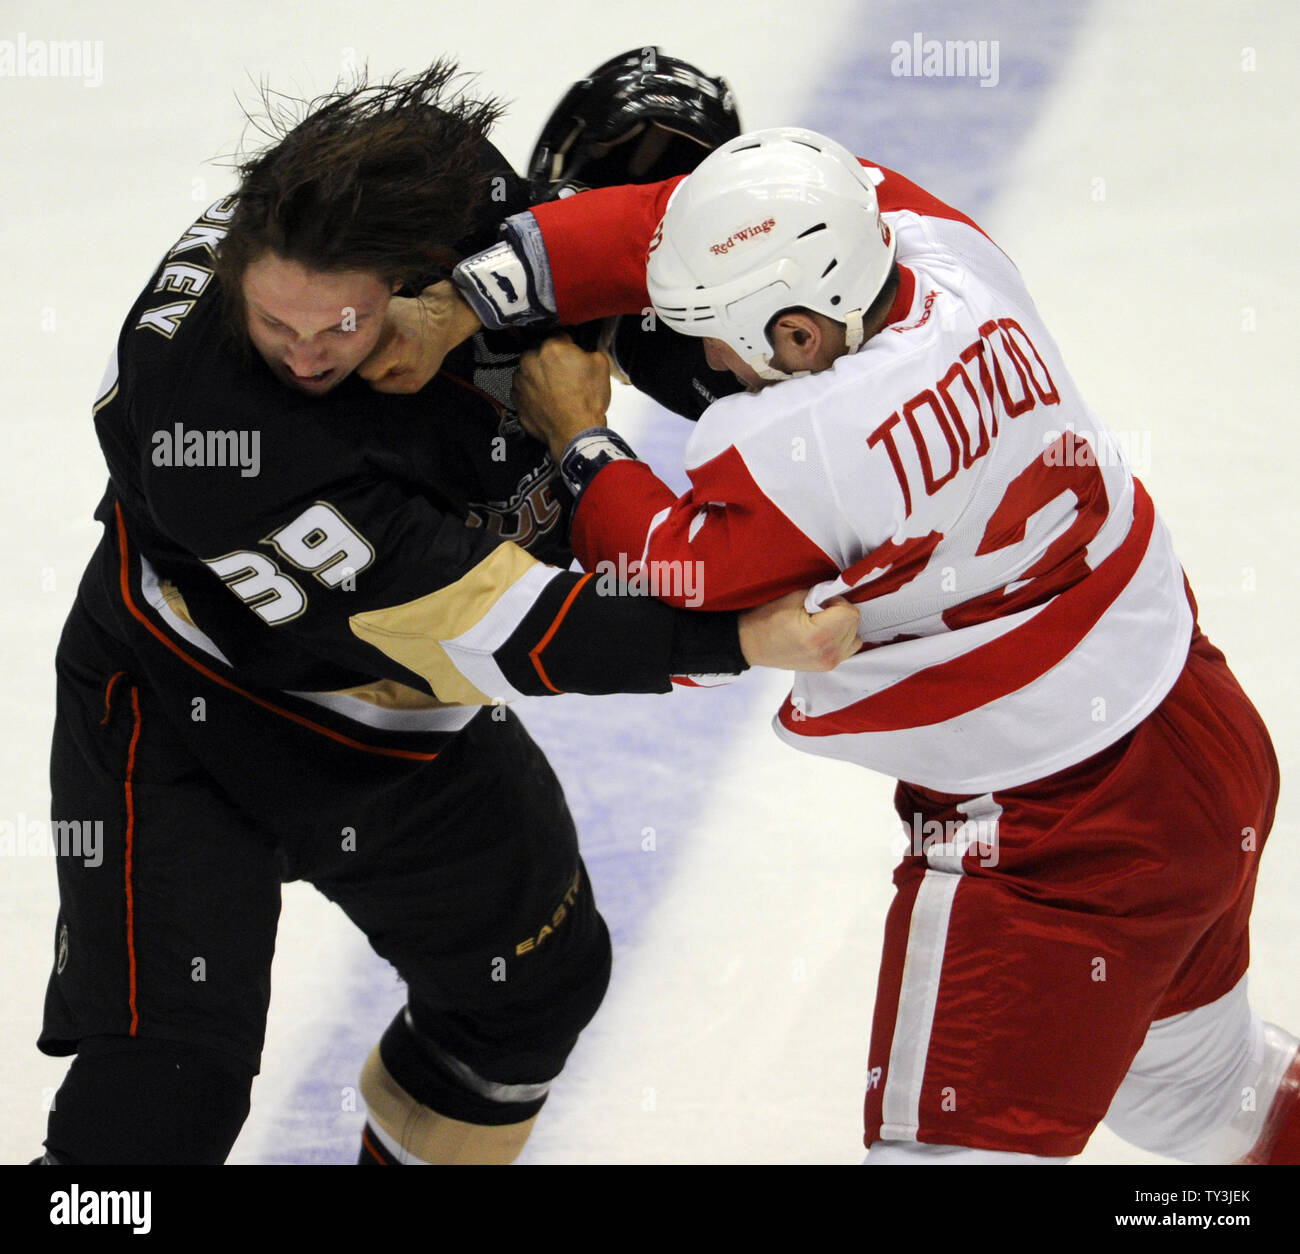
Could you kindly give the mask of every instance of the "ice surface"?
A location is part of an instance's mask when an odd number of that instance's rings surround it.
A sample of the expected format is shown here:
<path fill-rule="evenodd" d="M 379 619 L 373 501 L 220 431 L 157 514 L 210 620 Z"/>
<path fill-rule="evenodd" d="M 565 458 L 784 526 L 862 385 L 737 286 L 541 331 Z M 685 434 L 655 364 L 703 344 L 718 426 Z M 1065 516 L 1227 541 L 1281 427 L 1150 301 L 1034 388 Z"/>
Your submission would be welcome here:
<path fill-rule="evenodd" d="M 0 76 L 0 230 L 7 281 L 0 308 L 4 645 L 9 681 L 0 698 L 0 821 L 46 816 L 53 651 L 97 527 L 89 518 L 104 481 L 88 409 L 119 322 L 161 252 L 233 179 L 208 161 L 235 148 L 254 81 L 309 95 L 365 59 L 377 74 L 413 69 L 447 51 L 514 102 L 499 141 L 518 164 L 563 86 L 618 50 L 652 41 L 732 80 L 747 126 L 810 123 L 916 178 L 975 214 L 1018 263 L 1089 401 L 1114 429 L 1136 432 L 1141 474 L 1170 525 L 1212 636 L 1271 725 L 1286 778 L 1300 765 L 1293 621 L 1297 608 L 1294 390 L 1285 380 L 1297 326 L 1295 120 L 1279 108 L 1297 77 L 1297 15 L 1289 4 L 1090 5 L 1077 21 L 1043 11 L 1067 6 L 802 3 L 797 24 L 776 0 L 661 1 L 643 10 L 575 3 L 495 5 L 490 29 L 459 5 L 225 4 L 214 10 L 161 4 L 19 3 L 0 14 L 0 39 L 100 41 L 103 81 Z M 567 784 L 598 893 L 617 940 L 611 995 L 559 1082 L 525 1157 L 532 1162 L 858 1162 L 860 1109 L 880 925 L 891 894 L 891 782 L 783 748 L 765 726 L 783 686 L 779 676 L 752 676 L 729 692 L 533 703 L 523 712 Z M 287 888 L 264 1068 L 234 1161 L 349 1161 L 356 1153 L 355 1072 L 402 993 L 339 913 L 308 887 Z M 0 859 L 6 961 L 0 1017 L 0 1158 L 18 1163 L 38 1152 L 48 1100 L 65 1067 L 34 1049 L 56 913 L 53 866 L 38 857 Z M 1263 1015 L 1300 1028 L 1294 942 L 1300 836 L 1289 787 L 1264 861 L 1255 911 L 1253 997 Z M 999 40 L 1000 83 L 891 77 L 891 43 L 927 37 Z M 622 395 L 617 421 L 662 469 L 673 470 L 683 426 Z M 1140 1161 L 1143 1156 L 1100 1131 L 1083 1161 Z"/>

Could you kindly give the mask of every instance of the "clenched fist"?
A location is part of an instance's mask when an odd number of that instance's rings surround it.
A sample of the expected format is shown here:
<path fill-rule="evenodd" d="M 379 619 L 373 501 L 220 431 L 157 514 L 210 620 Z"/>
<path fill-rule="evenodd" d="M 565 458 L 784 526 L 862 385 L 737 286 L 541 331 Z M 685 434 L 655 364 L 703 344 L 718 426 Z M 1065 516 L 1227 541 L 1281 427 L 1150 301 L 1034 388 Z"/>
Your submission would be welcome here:
<path fill-rule="evenodd" d="M 548 444 L 555 459 L 559 460 L 569 440 L 583 430 L 606 425 L 606 413 L 611 395 L 608 357 L 599 352 L 589 353 L 576 346 L 566 334 L 550 337 L 538 348 L 524 352 L 514 381 L 512 398 L 523 425 L 530 434 Z"/>
<path fill-rule="evenodd" d="M 418 298 L 394 297 L 389 304 L 382 333 L 374 349 L 358 368 L 358 374 L 380 392 L 407 394 L 420 391 L 440 369 L 447 354 L 482 328 L 478 318 L 449 281 L 442 281 L 425 289 Z"/>
<path fill-rule="evenodd" d="M 796 591 L 764 605 L 742 612 L 739 621 L 740 641 L 743 655 L 751 665 L 787 670 L 821 672 L 828 671 L 858 652 L 861 643 L 858 636 L 859 617 L 858 608 L 842 597 L 832 598 L 820 611 L 810 614 L 805 609 L 805 593 Z"/>

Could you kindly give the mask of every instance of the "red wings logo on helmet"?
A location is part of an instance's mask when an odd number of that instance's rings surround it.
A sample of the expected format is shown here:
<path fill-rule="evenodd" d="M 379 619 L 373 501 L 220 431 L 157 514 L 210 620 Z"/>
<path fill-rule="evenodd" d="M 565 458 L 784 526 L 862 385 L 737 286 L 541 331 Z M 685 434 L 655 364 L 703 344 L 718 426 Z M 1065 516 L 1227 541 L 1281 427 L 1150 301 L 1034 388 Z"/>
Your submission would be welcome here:
<path fill-rule="evenodd" d="M 728 252 L 737 244 L 771 231 L 775 225 L 775 220 L 770 218 L 762 222 L 733 233 L 724 241 L 709 246 L 709 251 L 715 255 L 724 255 Z"/>

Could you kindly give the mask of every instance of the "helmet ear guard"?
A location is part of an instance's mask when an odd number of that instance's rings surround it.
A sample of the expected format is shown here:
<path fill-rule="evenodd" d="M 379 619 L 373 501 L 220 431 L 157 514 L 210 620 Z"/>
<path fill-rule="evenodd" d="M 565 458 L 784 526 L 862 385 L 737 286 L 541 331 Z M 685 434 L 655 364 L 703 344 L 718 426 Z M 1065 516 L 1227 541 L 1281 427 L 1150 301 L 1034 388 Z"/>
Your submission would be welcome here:
<path fill-rule="evenodd" d="M 773 382 L 806 375 L 807 370 L 788 374 L 771 365 L 770 338 L 766 331 L 782 310 L 790 308 L 791 283 L 779 277 L 763 287 L 727 305 L 725 311 L 727 319 L 737 327 L 750 327 L 768 311 L 776 309 L 763 320 L 763 342 L 750 345 L 744 356 L 747 363 L 760 377 Z"/>
<path fill-rule="evenodd" d="M 658 316 L 681 333 L 723 340 L 763 378 L 791 378 L 771 365 L 772 347 L 766 331 L 774 315 L 791 307 L 804 308 L 845 325 L 845 348 L 854 353 L 863 343 L 863 318 L 889 278 L 896 252 L 894 233 L 881 219 L 873 179 L 845 148 L 824 136 L 798 128 L 778 128 L 740 136 L 712 153 L 674 192 L 648 257 L 647 285 Z"/>
<path fill-rule="evenodd" d="M 663 54 L 657 46 L 646 46 L 616 56 L 570 87 L 543 127 L 530 159 L 528 176 L 535 200 L 551 199 L 567 190 L 656 181 L 691 172 L 710 151 L 740 133 L 740 124 L 732 93 L 724 79 L 710 77 L 691 63 Z"/>

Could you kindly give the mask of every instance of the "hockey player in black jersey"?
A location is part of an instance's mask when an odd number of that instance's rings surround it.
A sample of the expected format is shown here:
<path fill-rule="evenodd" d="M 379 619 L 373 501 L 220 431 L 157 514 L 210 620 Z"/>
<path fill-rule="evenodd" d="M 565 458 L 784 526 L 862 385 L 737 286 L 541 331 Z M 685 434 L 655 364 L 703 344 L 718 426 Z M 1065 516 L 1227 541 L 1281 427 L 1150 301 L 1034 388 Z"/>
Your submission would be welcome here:
<path fill-rule="evenodd" d="M 855 645 L 855 613 L 813 624 L 796 609 L 736 617 L 681 613 L 643 597 L 613 596 L 566 566 L 569 501 L 545 448 L 524 435 L 507 402 L 519 344 L 508 336 L 474 336 L 416 396 L 375 392 L 356 371 L 381 337 L 392 294 L 421 292 L 459 255 L 488 243 L 500 217 L 528 203 L 526 189 L 485 139 L 496 108 L 449 94 L 453 68 L 442 64 L 407 82 L 335 93 L 243 169 L 239 193 L 214 204 L 170 248 L 127 317 L 93 411 L 111 480 L 97 513 L 106 533 L 85 574 L 57 652 L 58 702 L 51 771 L 54 819 L 103 819 L 102 863 L 59 857 L 60 909 L 40 1049 L 75 1058 L 50 1110 L 46 1162 L 222 1163 L 245 1118 L 262 1045 L 281 881 L 304 878 L 341 906 L 408 984 L 408 1001 L 364 1066 L 364 1162 L 506 1162 L 518 1155 L 551 1083 L 605 991 L 610 952 L 561 790 L 545 759 L 504 703 L 521 694 L 669 690 L 673 675 L 738 672 L 750 664 L 827 666 Z"/>

